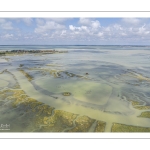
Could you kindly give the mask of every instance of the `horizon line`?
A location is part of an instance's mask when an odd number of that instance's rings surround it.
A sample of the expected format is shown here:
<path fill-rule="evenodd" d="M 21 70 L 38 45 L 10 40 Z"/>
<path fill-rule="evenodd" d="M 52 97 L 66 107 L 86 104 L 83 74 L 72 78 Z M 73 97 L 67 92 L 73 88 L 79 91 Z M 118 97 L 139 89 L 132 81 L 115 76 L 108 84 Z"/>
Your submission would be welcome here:
<path fill-rule="evenodd" d="M 0 46 L 150 46 L 150 45 L 144 44 L 146 45 L 142 44 L 141 45 L 139 44 L 132 44 L 134 45 L 128 44 L 104 44 L 100 45 L 96 44 L 89 45 L 81 44 L 70 44 L 72 45 L 64 44 L 59 44 L 61 45 L 57 44 L 51 44 L 53 45 L 45 44 L 10 44 L 6 45 L 6 44 L 1 45 L 0 43 Z"/>

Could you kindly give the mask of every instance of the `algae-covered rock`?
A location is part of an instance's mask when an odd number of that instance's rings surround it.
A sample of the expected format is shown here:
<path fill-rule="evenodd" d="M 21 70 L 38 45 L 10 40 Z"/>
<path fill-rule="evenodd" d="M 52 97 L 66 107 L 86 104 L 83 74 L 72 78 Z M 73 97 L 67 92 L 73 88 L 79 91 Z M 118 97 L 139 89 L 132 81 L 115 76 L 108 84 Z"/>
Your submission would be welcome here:
<path fill-rule="evenodd" d="M 88 132 L 89 129 L 94 122 L 95 120 L 90 118 L 87 116 L 82 116 L 78 117 L 75 121 L 75 125 L 76 124 L 75 128 L 72 129 L 67 132 Z"/>
<path fill-rule="evenodd" d="M 25 75 L 26 78 L 30 81 L 34 80 L 33 79 L 33 77 L 28 73 L 21 69 L 20 72 Z"/>
<path fill-rule="evenodd" d="M 78 115 L 75 115 L 71 113 L 60 110 L 54 110 L 54 114 L 51 116 L 47 117 L 37 116 L 36 119 L 36 124 L 39 124 L 39 126 L 42 125 L 42 127 L 37 131 L 42 132 L 61 132 L 68 127 L 71 127 L 73 125 L 73 121 L 76 117 Z M 45 116 L 47 116 L 46 114 Z"/>
<path fill-rule="evenodd" d="M 141 110 L 146 110 L 150 109 L 150 106 L 135 106 L 134 108 Z"/>
<path fill-rule="evenodd" d="M 55 109 L 54 114 L 50 119 L 51 124 L 52 123 L 56 123 L 59 119 L 61 122 L 61 124 L 63 124 L 67 126 L 72 126 L 73 124 L 73 120 L 78 116 L 72 113 L 61 110 L 56 110 Z"/>
<path fill-rule="evenodd" d="M 114 123 L 111 130 L 113 132 L 150 132 L 150 127 L 143 127 L 128 125 L 116 123 Z"/>
<path fill-rule="evenodd" d="M 15 109 L 19 118 L 16 118 L 16 123 L 14 122 L 18 127 L 18 131 L 25 132 L 30 131 L 28 132 L 33 131 L 30 129 L 34 129 L 34 131 L 39 132 L 62 132 L 65 130 L 69 132 L 87 132 L 95 120 L 85 116 L 76 117 L 79 115 L 68 112 L 61 110 L 56 110 L 52 107 L 42 103 L 33 98 L 28 96 L 23 90 L 19 89 L 5 89 L 7 90 L 0 91 L 0 95 L 5 99 L 3 100 L 7 99 L 11 104 L 9 107 L 10 110 Z M 102 124 L 98 123 L 96 130 L 96 132 L 101 132 L 102 128 L 103 128 L 104 124 Z M 15 127 L 11 132 L 16 131 Z M 1 105 L 4 105 L 3 101 Z M 26 120 L 26 123 L 23 121 Z M 24 128 L 21 127 L 24 126 Z M 71 128 L 73 129 L 68 129 Z"/>
<path fill-rule="evenodd" d="M 139 105 L 141 104 L 137 101 L 131 100 L 132 105 L 133 107 L 137 105 Z"/>
<path fill-rule="evenodd" d="M 146 112 L 142 112 L 140 116 L 137 117 L 139 117 L 150 118 L 150 111 L 144 111 Z"/>
<path fill-rule="evenodd" d="M 104 132 L 105 130 L 106 122 L 98 121 L 95 129 L 95 132 Z"/>
<path fill-rule="evenodd" d="M 146 106 L 142 105 L 143 104 L 137 101 L 131 100 L 129 101 L 133 104 L 132 105 L 135 109 L 144 110 L 150 109 L 150 106 Z"/>
<path fill-rule="evenodd" d="M 65 96 L 70 96 L 72 94 L 69 92 L 63 92 L 62 94 Z"/>

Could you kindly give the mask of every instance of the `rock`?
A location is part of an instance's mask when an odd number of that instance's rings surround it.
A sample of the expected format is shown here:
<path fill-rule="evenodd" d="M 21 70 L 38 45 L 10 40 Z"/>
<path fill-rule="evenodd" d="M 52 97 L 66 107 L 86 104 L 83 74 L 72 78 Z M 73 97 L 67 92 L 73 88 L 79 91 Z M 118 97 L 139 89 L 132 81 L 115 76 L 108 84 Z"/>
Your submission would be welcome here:
<path fill-rule="evenodd" d="M 62 94 L 65 96 L 70 96 L 72 94 L 69 92 L 63 92 Z"/>

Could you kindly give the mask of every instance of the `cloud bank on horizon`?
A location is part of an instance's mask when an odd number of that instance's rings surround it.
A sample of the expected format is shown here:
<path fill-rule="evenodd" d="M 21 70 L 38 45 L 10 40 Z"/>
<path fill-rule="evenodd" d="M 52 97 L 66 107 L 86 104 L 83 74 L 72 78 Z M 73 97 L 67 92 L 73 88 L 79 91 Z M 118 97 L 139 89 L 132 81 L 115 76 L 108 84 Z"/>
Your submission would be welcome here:
<path fill-rule="evenodd" d="M 118 45 L 122 44 L 123 45 L 149 45 L 150 37 L 150 18 L 0 18 L 0 45 L 6 45 L 13 44 L 17 45 L 26 44 L 33 44 L 62 45 L 114 45 L 112 44 Z"/>

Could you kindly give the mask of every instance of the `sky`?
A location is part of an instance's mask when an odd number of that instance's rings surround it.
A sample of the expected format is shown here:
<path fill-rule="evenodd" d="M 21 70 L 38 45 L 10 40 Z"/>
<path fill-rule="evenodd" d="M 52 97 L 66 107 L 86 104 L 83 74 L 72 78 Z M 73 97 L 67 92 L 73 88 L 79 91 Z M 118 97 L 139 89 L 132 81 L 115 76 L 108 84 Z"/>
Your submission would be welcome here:
<path fill-rule="evenodd" d="M 150 18 L 0 18 L 0 45 L 150 45 Z"/>

